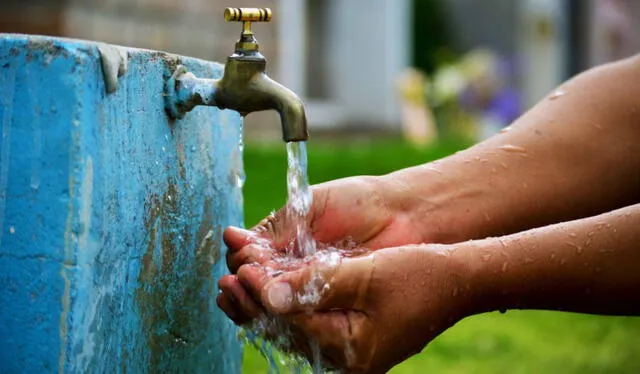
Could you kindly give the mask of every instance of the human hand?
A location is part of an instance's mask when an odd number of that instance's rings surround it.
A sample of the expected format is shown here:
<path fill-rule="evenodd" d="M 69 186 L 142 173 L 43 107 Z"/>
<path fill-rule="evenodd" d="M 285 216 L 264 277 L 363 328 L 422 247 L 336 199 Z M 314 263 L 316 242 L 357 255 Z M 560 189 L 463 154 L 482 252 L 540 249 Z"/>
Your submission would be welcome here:
<path fill-rule="evenodd" d="M 413 220 L 405 206 L 399 203 L 397 188 L 385 177 L 360 176 L 341 179 L 312 186 L 313 199 L 307 222 L 315 240 L 320 243 L 340 244 L 348 241 L 371 250 L 408 244 L 417 244 L 429 241 L 423 234 L 419 225 Z M 232 228 L 225 230 L 224 238 L 229 249 L 227 259 L 231 272 L 235 273 L 239 267 L 246 262 L 246 255 L 242 249 L 248 244 L 254 243 L 260 238 L 268 240 L 261 243 L 274 249 L 281 249 L 289 243 L 293 234 L 294 225 L 287 222 L 286 209 L 282 208 L 277 212 L 265 218 L 249 232 Z"/>
<path fill-rule="evenodd" d="M 449 246 L 421 245 L 382 249 L 364 256 L 336 259 L 337 253 L 324 256 L 280 274 L 269 272 L 265 266 L 243 265 L 236 276 L 254 301 L 258 299 L 269 315 L 283 318 L 291 324 L 294 335 L 293 348 L 311 359 L 308 337 L 312 338 L 319 346 L 325 367 L 359 373 L 381 373 L 423 349 L 428 342 L 469 313 L 472 299 L 466 276 L 469 272 L 466 265 L 453 254 Z"/>
<path fill-rule="evenodd" d="M 415 224 L 406 208 L 399 203 L 398 194 L 399 189 L 393 185 L 393 181 L 383 177 L 371 177 L 365 176 L 346 178 L 320 184 L 312 187 L 313 201 L 308 217 L 308 224 L 315 240 L 321 243 L 355 242 L 358 246 L 373 250 L 392 246 L 421 243 L 428 240 Z M 238 324 L 243 324 L 257 317 L 262 310 L 245 290 L 235 274 L 241 265 L 252 263 L 259 263 L 264 265 L 279 255 L 278 251 L 285 247 L 293 234 L 290 230 L 293 226 L 286 222 L 285 207 L 266 218 L 250 231 L 229 227 L 224 234 L 224 240 L 228 247 L 227 256 L 227 264 L 232 274 L 223 277 L 219 282 L 220 293 L 217 298 L 218 305 Z"/>

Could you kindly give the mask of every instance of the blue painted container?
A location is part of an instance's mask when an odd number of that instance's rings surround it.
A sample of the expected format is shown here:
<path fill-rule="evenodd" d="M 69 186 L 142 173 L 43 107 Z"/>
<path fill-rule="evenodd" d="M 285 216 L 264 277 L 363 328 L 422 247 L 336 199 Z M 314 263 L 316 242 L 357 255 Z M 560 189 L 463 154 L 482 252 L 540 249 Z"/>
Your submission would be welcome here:
<path fill-rule="evenodd" d="M 220 78 L 223 65 L 151 51 L 122 48 L 88 42 L 0 33 L 0 373 L 239 373 L 241 352 L 236 329 L 216 307 L 217 279 L 226 271 L 221 231 L 228 225 L 242 224 L 242 195 L 236 181 L 242 158 L 239 147 L 241 118 L 237 113 L 201 106 L 177 122 L 169 119 L 164 110 L 163 85 L 177 64 L 184 64 L 198 76 Z"/>

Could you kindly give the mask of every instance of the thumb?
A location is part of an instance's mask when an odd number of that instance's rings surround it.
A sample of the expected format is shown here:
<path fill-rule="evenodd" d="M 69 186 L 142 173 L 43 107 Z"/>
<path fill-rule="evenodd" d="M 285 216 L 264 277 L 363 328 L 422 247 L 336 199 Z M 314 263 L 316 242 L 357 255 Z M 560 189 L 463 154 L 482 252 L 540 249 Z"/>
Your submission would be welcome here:
<path fill-rule="evenodd" d="M 291 272 L 285 273 L 267 282 L 261 292 L 261 301 L 268 311 L 275 314 L 286 314 L 312 310 L 317 311 L 337 309 L 359 310 L 364 307 L 373 269 L 373 255 L 354 258 L 343 258 L 336 264 L 329 264 L 321 261 L 317 261 L 309 265 Z"/>

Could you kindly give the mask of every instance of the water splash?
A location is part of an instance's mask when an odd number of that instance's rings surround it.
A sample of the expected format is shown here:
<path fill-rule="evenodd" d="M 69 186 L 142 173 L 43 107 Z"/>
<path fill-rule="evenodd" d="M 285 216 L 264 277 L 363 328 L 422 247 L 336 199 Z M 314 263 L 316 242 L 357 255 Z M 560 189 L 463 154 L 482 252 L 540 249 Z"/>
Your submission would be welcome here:
<path fill-rule="evenodd" d="M 277 276 L 288 270 L 292 270 L 313 262 L 320 264 L 324 267 L 338 267 L 343 258 L 363 255 L 370 252 L 360 247 L 354 240 L 346 239 L 338 243 L 321 243 L 314 240 L 309 224 L 308 216 L 312 207 L 313 197 L 309 185 L 307 171 L 307 155 L 305 142 L 291 142 L 286 144 L 288 165 L 287 174 L 287 186 L 288 198 L 284 213 L 286 229 L 291 230 L 291 238 L 284 251 L 273 251 L 273 268 L 266 269 L 270 276 Z M 254 346 L 266 359 L 269 367 L 269 373 L 275 374 L 284 373 L 307 373 L 320 374 L 324 373 L 320 348 L 319 344 L 311 339 L 307 341 L 313 356 L 310 363 L 302 356 L 294 352 L 292 325 L 283 317 L 264 314 L 243 329 L 242 337 L 245 342 Z M 295 295 L 299 303 L 313 307 L 329 289 L 328 279 L 324 279 L 322 273 L 318 272 L 312 276 L 301 292 Z M 270 240 L 253 243 L 273 250 Z M 347 355 L 350 350 L 347 345 Z"/>

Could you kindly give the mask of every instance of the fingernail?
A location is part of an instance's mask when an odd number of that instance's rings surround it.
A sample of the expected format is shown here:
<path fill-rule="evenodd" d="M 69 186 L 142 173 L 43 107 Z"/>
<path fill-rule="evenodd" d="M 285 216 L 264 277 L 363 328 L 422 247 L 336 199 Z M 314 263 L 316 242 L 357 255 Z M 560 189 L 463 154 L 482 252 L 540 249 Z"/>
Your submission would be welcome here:
<path fill-rule="evenodd" d="M 292 290 L 289 284 L 284 282 L 274 284 L 267 289 L 267 301 L 270 306 L 274 309 L 280 311 L 286 311 L 290 306 L 293 300 Z"/>

